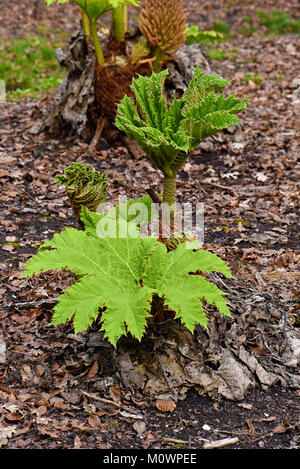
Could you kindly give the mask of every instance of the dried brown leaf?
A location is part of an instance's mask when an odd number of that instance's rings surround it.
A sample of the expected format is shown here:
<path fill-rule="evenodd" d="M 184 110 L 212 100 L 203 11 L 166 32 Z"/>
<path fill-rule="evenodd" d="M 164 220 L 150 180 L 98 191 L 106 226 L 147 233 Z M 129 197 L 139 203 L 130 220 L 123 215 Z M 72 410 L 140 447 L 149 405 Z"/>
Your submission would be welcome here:
<path fill-rule="evenodd" d="M 37 429 L 40 434 L 43 435 L 50 436 L 50 437 L 55 439 L 60 437 L 59 433 L 55 430 L 47 427 L 43 425 L 37 425 Z"/>
<path fill-rule="evenodd" d="M 176 407 L 176 403 L 172 400 L 167 400 L 160 399 L 156 400 L 156 405 L 157 409 L 163 412 L 173 412 Z"/>
<path fill-rule="evenodd" d="M 138 420 L 133 423 L 133 428 L 137 433 L 139 437 L 144 433 L 146 429 L 146 425 L 144 421 Z"/>
<path fill-rule="evenodd" d="M 69 408 L 69 404 L 64 402 L 62 399 L 57 399 L 56 401 L 55 399 L 53 406 L 54 404 L 54 408 L 57 408 L 61 410 L 67 410 Z"/>
<path fill-rule="evenodd" d="M 23 416 L 17 412 L 13 412 L 15 413 L 10 413 L 6 415 L 5 414 L 5 419 L 9 422 L 17 422 L 22 420 L 23 418 Z"/>
<path fill-rule="evenodd" d="M 241 345 L 241 344 L 245 343 L 246 339 L 247 339 L 247 335 L 246 334 L 242 334 L 242 335 L 238 337 L 236 342 L 237 346 Z"/>
<path fill-rule="evenodd" d="M 90 379 L 96 376 L 98 372 L 99 368 L 99 366 L 98 361 L 95 361 L 89 370 L 88 374 L 87 375 L 88 379 Z"/>
<path fill-rule="evenodd" d="M 279 434 L 280 433 L 284 433 L 289 430 L 295 428 L 286 423 L 283 424 L 281 424 L 277 426 L 273 429 L 273 433 Z"/>
<path fill-rule="evenodd" d="M 94 428 L 96 428 L 100 426 L 101 424 L 100 418 L 97 415 L 93 414 L 89 416 L 88 421 L 89 425 Z"/>
<path fill-rule="evenodd" d="M 35 372 L 37 377 L 41 377 L 43 375 L 45 371 L 45 367 L 42 366 L 38 364 L 36 367 L 36 371 Z"/>
<path fill-rule="evenodd" d="M 269 416 L 271 417 L 267 417 L 252 419 L 256 422 L 268 422 L 275 421 L 277 418 L 274 416 Z"/>
<path fill-rule="evenodd" d="M 76 435 L 74 439 L 74 449 L 80 449 L 81 447 L 81 441 L 78 435 Z"/>
<path fill-rule="evenodd" d="M 120 403 L 121 401 L 121 391 L 120 387 L 110 387 L 109 391 L 110 395 L 114 401 L 115 402 Z"/>
<path fill-rule="evenodd" d="M 236 406 L 241 407 L 246 409 L 251 410 L 253 409 L 253 405 L 251 404 L 245 403 L 236 404 L 238 405 Z"/>
<path fill-rule="evenodd" d="M 47 410 L 47 406 L 46 405 L 42 405 L 40 406 L 36 409 L 36 413 L 38 416 L 42 416 L 46 414 Z"/>
<path fill-rule="evenodd" d="M 8 439 L 12 437 L 13 433 L 15 433 L 17 427 L 13 425 L 13 426 L 0 427 L 0 448 L 4 445 L 6 445 L 8 441 Z"/>
<path fill-rule="evenodd" d="M 265 350 L 263 348 L 259 347 L 256 347 L 251 350 L 258 355 L 262 356 L 265 355 Z"/>

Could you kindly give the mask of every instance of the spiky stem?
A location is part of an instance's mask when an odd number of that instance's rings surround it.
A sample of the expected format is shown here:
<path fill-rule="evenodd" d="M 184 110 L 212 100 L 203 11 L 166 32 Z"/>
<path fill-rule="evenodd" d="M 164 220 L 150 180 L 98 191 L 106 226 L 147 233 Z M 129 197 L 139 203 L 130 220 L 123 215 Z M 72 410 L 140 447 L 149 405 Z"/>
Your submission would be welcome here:
<path fill-rule="evenodd" d="M 163 51 L 158 47 L 154 49 L 153 56 L 154 57 L 156 58 L 152 64 L 153 71 L 156 73 L 160 72 L 166 57 L 166 53 Z"/>
<path fill-rule="evenodd" d="M 92 37 L 95 49 L 96 58 L 99 65 L 102 66 L 104 65 L 104 57 L 103 52 L 98 35 L 97 24 L 96 26 L 96 21 L 92 20 L 90 20 L 90 30 Z"/>
<path fill-rule="evenodd" d="M 175 218 L 175 214 L 176 194 L 176 190 L 175 175 L 164 175 L 164 183 L 163 196 L 164 210 L 167 212 L 162 216 L 165 221 L 170 223 L 170 233 L 174 232 Z"/>
<path fill-rule="evenodd" d="M 122 41 L 123 41 L 127 30 L 128 22 L 128 8 L 125 4 L 125 6 L 121 6 L 116 8 L 112 10 L 112 34 L 117 40 Z"/>
<path fill-rule="evenodd" d="M 163 202 L 168 204 L 169 206 L 173 206 L 176 200 L 175 175 L 165 175 L 164 178 L 164 185 L 163 198 Z"/>

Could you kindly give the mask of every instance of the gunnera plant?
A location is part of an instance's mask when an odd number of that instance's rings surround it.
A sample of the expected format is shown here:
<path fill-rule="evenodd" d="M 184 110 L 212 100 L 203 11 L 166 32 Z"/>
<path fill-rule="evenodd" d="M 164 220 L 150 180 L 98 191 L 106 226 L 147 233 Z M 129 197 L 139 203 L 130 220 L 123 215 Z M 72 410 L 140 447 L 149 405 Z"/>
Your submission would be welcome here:
<path fill-rule="evenodd" d="M 180 99 L 174 98 L 169 107 L 163 94 L 165 79 L 169 70 L 164 70 L 158 73 L 153 72 L 150 77 L 140 76 L 132 81 L 131 89 L 134 93 L 134 99 L 126 95 L 119 105 L 115 122 L 117 127 L 137 142 L 144 151 L 154 166 L 163 173 L 163 201 L 165 208 L 171 236 L 176 228 L 175 212 L 176 206 L 176 174 L 180 171 L 190 154 L 205 138 L 231 126 L 241 123 L 236 114 L 246 109 L 248 100 L 236 98 L 234 94 L 225 98 L 224 93 L 216 94 L 231 82 L 216 75 L 204 74 L 197 65 L 194 71 L 194 75 L 188 87 Z"/>

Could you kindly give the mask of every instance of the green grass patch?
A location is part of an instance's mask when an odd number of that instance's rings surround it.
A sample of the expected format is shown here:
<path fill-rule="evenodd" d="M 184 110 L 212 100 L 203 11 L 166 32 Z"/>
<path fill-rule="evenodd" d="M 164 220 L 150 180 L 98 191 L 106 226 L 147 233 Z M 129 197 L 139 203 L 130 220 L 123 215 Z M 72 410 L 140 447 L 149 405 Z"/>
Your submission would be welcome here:
<path fill-rule="evenodd" d="M 283 71 L 281 71 L 277 74 L 276 81 L 278 84 L 282 82 L 284 78 L 284 74 Z"/>
<path fill-rule="evenodd" d="M 259 74 L 248 74 L 241 78 L 241 82 L 245 83 L 249 83 L 247 82 L 251 81 L 257 85 L 259 85 L 261 84 L 263 79 L 261 75 Z"/>
<path fill-rule="evenodd" d="M 254 33 L 256 29 L 252 18 L 248 16 L 245 16 L 242 21 L 243 27 L 238 30 L 238 33 L 242 34 L 246 36 L 252 36 Z"/>
<path fill-rule="evenodd" d="M 187 29 L 186 44 L 191 44 L 195 43 L 208 44 L 219 43 L 223 42 L 224 38 L 223 34 L 217 31 L 213 30 L 199 30 L 199 26 L 191 24 L 193 25 L 189 25 Z"/>
<path fill-rule="evenodd" d="M 234 35 L 231 30 L 231 25 L 228 23 L 222 20 L 218 19 L 213 22 L 212 27 L 213 30 L 222 35 L 222 42 L 231 41 L 229 40 L 233 39 Z"/>
<path fill-rule="evenodd" d="M 0 39 L 0 79 L 5 81 L 6 89 L 6 100 L 14 100 L 19 98 L 40 96 L 54 92 L 57 87 L 62 81 L 66 73 L 64 69 L 58 63 L 55 53 L 56 48 L 65 44 L 61 37 L 54 35 L 31 35 L 26 37 L 10 40 Z"/>
<path fill-rule="evenodd" d="M 225 35 L 228 35 L 230 32 L 230 25 L 222 20 L 216 20 L 213 24 L 212 26 L 213 30 L 217 31 Z"/>
<path fill-rule="evenodd" d="M 227 59 L 231 57 L 234 57 L 238 55 L 238 51 L 232 50 L 228 50 L 226 51 L 222 49 L 212 48 L 211 48 L 207 50 L 207 53 L 210 59 L 213 60 L 223 60 Z"/>
<path fill-rule="evenodd" d="M 267 34 L 280 35 L 292 33 L 296 33 L 300 34 L 300 20 L 294 20 L 285 12 L 278 9 L 274 9 L 271 11 L 264 10 L 259 8 L 256 13 L 258 17 L 259 23 L 267 29 Z"/>

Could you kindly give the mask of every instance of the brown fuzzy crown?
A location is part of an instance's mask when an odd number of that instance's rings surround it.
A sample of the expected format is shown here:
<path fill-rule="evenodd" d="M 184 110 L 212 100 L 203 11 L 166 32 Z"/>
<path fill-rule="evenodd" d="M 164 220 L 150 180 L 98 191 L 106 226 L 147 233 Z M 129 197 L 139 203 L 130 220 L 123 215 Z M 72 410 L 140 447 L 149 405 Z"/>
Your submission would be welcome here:
<path fill-rule="evenodd" d="M 186 30 L 187 26 L 186 22 L 187 14 L 183 0 L 145 0 L 144 6 L 141 12 L 140 23 L 140 30 L 144 36 L 152 46 L 157 47 L 163 52 L 170 55 L 174 54 L 185 42 L 186 38 Z"/>

